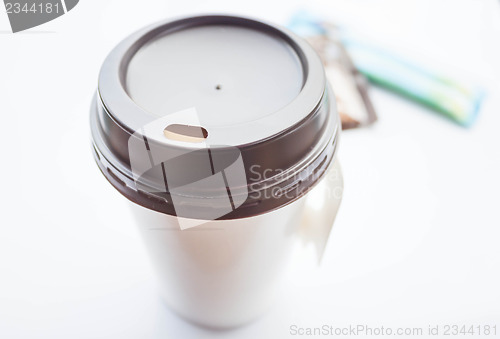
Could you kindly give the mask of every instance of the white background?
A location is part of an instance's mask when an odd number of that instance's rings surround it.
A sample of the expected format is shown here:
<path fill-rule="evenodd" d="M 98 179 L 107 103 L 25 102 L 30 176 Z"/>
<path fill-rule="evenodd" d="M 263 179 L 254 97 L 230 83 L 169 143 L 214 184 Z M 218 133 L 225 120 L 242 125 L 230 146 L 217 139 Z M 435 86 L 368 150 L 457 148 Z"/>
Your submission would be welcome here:
<path fill-rule="evenodd" d="M 500 2 L 491 0 L 449 1 L 351 1 L 166 1 L 82 0 L 76 8 L 59 19 L 23 33 L 11 34 L 6 14 L 0 13 L 1 212 L 0 219 L 0 338 L 121 338 L 290 338 L 289 326 L 315 327 L 325 324 L 337 326 L 364 324 L 373 326 L 412 327 L 439 324 L 496 324 L 499 338 L 500 328 Z M 321 267 L 312 267 L 307 255 L 312 250 L 307 248 L 297 258 L 293 278 L 273 309 L 253 324 L 231 332 L 212 332 L 190 325 L 166 309 L 157 296 L 153 273 L 122 197 L 106 181 L 93 162 L 90 150 L 88 112 L 101 62 L 112 47 L 125 36 L 144 25 L 167 17 L 204 12 L 242 13 L 283 24 L 298 9 L 309 9 L 370 35 L 377 43 L 456 75 L 479 82 L 489 92 L 477 122 L 471 129 L 460 128 L 434 113 L 376 87 L 370 91 L 380 119 L 372 128 L 344 132 L 339 154 L 345 175 L 345 197 Z"/>

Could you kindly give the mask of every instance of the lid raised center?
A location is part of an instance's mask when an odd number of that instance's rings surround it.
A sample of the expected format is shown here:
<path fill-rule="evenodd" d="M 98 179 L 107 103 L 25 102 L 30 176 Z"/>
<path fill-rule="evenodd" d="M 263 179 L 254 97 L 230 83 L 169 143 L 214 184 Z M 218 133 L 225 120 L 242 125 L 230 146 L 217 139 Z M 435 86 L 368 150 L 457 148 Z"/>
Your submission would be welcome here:
<path fill-rule="evenodd" d="M 194 107 L 199 115 L 201 123 L 206 122 L 212 126 L 229 126 L 257 120 L 278 111 L 294 100 L 300 92 L 304 82 L 302 65 L 299 58 L 291 46 L 282 39 L 258 30 L 236 26 L 208 25 L 189 28 L 162 36 L 151 41 L 138 50 L 129 63 L 126 78 L 126 85 L 129 96 L 143 109 L 159 117 Z"/>

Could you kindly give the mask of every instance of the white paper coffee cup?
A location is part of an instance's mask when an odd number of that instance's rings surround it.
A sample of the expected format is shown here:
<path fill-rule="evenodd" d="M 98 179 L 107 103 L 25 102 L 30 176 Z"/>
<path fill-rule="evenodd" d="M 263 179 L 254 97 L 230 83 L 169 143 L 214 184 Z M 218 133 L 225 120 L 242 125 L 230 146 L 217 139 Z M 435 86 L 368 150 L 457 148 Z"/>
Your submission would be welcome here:
<path fill-rule="evenodd" d="M 290 245 L 299 228 L 302 216 L 307 215 L 310 228 L 329 229 L 341 199 L 342 179 L 335 156 L 341 129 L 333 98 L 319 58 L 308 44 L 287 30 L 247 18 L 213 15 L 187 18 L 154 24 L 125 39 L 107 57 L 100 72 L 98 90 L 91 109 L 91 128 L 96 161 L 105 176 L 115 188 L 131 201 L 131 206 L 159 276 L 162 294 L 169 305 L 181 315 L 197 323 L 214 327 L 229 327 L 244 323 L 258 316 L 272 299 L 290 254 Z M 316 213 L 305 213 L 306 200 L 321 185 L 329 187 L 324 206 Z M 326 179 L 331 171 L 336 171 L 336 180 L 328 183 Z M 323 232 L 321 241 L 325 244 L 328 233 Z"/>

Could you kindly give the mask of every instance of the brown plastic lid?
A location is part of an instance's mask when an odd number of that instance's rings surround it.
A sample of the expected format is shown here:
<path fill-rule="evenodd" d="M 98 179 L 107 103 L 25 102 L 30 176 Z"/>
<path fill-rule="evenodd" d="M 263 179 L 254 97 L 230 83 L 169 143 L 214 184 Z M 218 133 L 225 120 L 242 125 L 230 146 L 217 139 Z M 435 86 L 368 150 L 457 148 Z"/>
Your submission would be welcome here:
<path fill-rule="evenodd" d="M 190 218 L 208 220 L 243 218 L 268 212 L 296 200 L 307 192 L 323 175 L 335 155 L 340 127 L 333 96 L 326 80 L 320 59 L 308 44 L 287 30 L 247 18 L 213 15 L 187 18 L 155 24 L 139 31 L 122 41 L 107 57 L 100 72 L 98 90 L 91 107 L 91 128 L 96 160 L 102 172 L 114 187 L 132 201 L 155 211 Z"/>

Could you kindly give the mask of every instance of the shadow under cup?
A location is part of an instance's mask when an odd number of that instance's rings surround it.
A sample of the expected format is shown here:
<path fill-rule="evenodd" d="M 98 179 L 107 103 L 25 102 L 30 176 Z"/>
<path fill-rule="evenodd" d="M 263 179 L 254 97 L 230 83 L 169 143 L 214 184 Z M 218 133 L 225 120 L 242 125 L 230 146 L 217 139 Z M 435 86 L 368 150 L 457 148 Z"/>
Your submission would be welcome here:
<path fill-rule="evenodd" d="M 308 44 L 285 29 L 246 18 L 216 15 L 193 17 L 158 23 L 142 29 L 124 40 L 109 54 L 101 69 L 97 93 L 91 107 L 91 129 L 96 161 L 103 174 L 114 187 L 128 199 L 159 277 L 161 292 L 169 306 L 188 320 L 211 327 L 233 327 L 247 322 L 261 314 L 273 298 L 291 252 L 290 248 L 304 215 L 308 215 L 310 229 L 333 221 L 342 196 L 331 196 L 343 184 L 335 157 L 340 127 L 334 99 L 319 58 Z M 309 197 L 322 186 L 327 186 L 322 212 L 306 213 Z M 330 182 L 326 179 L 332 171 L 338 172 L 337 179 Z"/>

